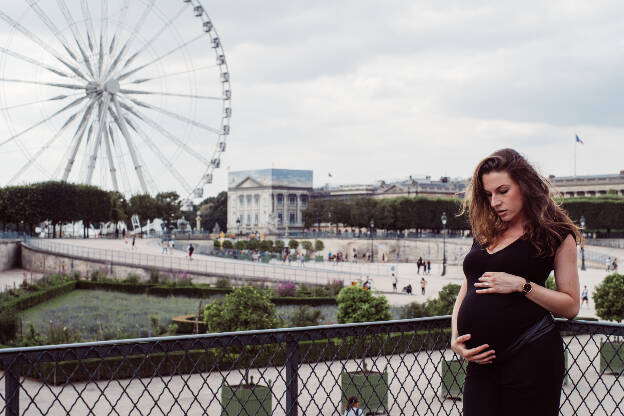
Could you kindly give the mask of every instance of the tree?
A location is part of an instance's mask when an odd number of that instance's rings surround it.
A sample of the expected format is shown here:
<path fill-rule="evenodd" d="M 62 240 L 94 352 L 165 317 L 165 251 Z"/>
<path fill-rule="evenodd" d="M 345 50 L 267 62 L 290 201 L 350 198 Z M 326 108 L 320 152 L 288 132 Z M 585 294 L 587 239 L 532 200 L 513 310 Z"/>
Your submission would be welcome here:
<path fill-rule="evenodd" d="M 319 325 L 320 321 L 324 318 L 320 310 L 314 309 L 307 305 L 299 305 L 292 314 L 290 318 L 291 327 L 297 327 L 314 326 Z"/>
<path fill-rule="evenodd" d="M 439 292 L 437 298 L 427 301 L 425 307 L 429 316 L 439 316 L 452 314 L 453 308 L 458 294 L 460 290 L 461 286 L 457 284 L 446 284 Z"/>
<path fill-rule="evenodd" d="M 180 198 L 177 192 L 163 192 L 157 194 L 154 201 L 155 205 L 156 216 L 161 218 L 165 223 L 168 229 L 174 221 L 181 217 L 181 203 Z"/>
<path fill-rule="evenodd" d="M 342 289 L 337 297 L 338 309 L 339 307 L 337 319 L 339 323 L 345 323 L 368 322 L 389 320 L 391 316 L 387 299 L 383 296 L 374 296 L 370 290 L 365 290 L 356 286 L 350 286 Z"/>
<path fill-rule="evenodd" d="M 278 240 L 275 241 L 274 246 L 274 251 L 277 252 L 281 252 L 284 248 L 285 246 L 283 241 L 278 239 Z"/>
<path fill-rule="evenodd" d="M 236 288 L 221 301 L 216 301 L 206 306 L 204 314 L 204 320 L 208 328 L 208 332 L 225 332 L 276 328 L 278 325 L 277 315 L 275 305 L 270 301 L 269 292 L 259 290 L 252 287 L 242 287 Z"/>
<path fill-rule="evenodd" d="M 613 320 L 619 322 L 624 319 L 624 276 L 616 272 L 606 276 L 603 280 L 600 285 L 596 286 L 593 292 L 596 313 L 602 320 Z"/>
<path fill-rule="evenodd" d="M 297 240 L 293 239 L 290 239 L 288 243 L 289 248 L 293 249 L 294 250 L 298 248 L 299 247 L 299 243 Z"/>
<path fill-rule="evenodd" d="M 128 202 L 124 196 L 120 192 L 114 191 L 109 192 L 112 207 L 111 214 L 111 219 L 115 222 L 115 226 L 117 230 L 117 225 L 121 220 L 127 224 L 130 214 L 130 206 Z"/>
<path fill-rule="evenodd" d="M 130 210 L 132 215 L 137 215 L 139 218 L 141 229 L 142 234 L 142 227 L 146 225 L 148 220 L 152 220 L 158 217 L 158 213 L 157 204 L 154 198 L 147 194 L 139 194 L 131 197 L 129 202 L 130 204 Z"/>
<path fill-rule="evenodd" d="M 223 249 L 233 249 L 233 244 L 231 240 L 224 240 L 222 245 Z"/>
<path fill-rule="evenodd" d="M 324 244 L 322 240 L 315 240 L 314 245 L 314 250 L 317 252 L 324 250 Z"/>
<path fill-rule="evenodd" d="M 227 191 L 222 191 L 215 197 L 210 197 L 201 202 L 199 209 L 199 215 L 201 219 L 201 225 L 204 230 L 211 231 L 214 229 L 214 225 L 218 223 L 222 230 L 225 230 L 227 223 Z"/>
<path fill-rule="evenodd" d="M 313 248 L 313 245 L 311 241 L 307 240 L 306 240 L 301 243 L 302 246 L 306 251 L 308 253 L 312 252 Z"/>

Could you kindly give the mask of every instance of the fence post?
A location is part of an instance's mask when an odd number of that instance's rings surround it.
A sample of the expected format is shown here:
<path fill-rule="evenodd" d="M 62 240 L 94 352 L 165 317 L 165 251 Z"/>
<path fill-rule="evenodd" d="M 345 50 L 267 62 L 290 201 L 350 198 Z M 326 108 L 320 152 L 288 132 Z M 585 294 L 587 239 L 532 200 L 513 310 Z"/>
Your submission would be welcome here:
<path fill-rule="evenodd" d="M 286 356 L 286 416 L 298 416 L 298 341 L 290 341 L 287 343 Z"/>
<path fill-rule="evenodd" d="M 16 361 L 14 361 L 9 367 L 4 374 L 5 380 L 5 389 L 6 411 L 6 416 L 19 416 L 19 393 L 20 387 L 19 378 L 19 374 Z"/>

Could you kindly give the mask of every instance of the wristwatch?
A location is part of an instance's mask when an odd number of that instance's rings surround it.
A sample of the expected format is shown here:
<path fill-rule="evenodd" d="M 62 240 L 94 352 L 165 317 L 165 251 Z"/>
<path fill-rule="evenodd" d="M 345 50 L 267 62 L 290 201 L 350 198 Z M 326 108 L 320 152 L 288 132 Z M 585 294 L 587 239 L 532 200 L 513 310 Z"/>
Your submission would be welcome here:
<path fill-rule="evenodd" d="M 525 278 L 525 282 L 522 288 L 522 295 L 525 296 L 532 290 L 532 286 L 529 280 Z"/>

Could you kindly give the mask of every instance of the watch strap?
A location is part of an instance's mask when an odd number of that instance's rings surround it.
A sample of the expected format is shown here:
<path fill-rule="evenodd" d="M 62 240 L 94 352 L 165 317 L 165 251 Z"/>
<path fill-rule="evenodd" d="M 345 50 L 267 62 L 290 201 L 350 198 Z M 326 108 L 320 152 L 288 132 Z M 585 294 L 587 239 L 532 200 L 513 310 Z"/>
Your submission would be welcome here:
<path fill-rule="evenodd" d="M 525 282 L 522 289 L 522 295 L 525 296 L 532 290 L 532 286 L 529 280 L 525 278 Z"/>

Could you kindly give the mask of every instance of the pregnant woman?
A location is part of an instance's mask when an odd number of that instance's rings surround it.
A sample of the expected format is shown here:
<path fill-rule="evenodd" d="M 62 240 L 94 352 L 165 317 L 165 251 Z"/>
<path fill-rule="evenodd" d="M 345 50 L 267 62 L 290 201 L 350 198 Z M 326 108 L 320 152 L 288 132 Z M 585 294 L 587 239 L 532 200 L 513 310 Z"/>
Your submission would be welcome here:
<path fill-rule="evenodd" d="M 560 394 L 565 370 L 563 344 L 550 312 L 572 319 L 578 312 L 580 304 L 576 244 L 581 239 L 578 229 L 552 198 L 548 184 L 519 153 L 511 149 L 502 149 L 481 161 L 476 168 L 464 201 L 463 211 L 468 210 L 475 241 L 463 264 L 465 277 L 453 311 L 451 349 L 468 361 L 463 403 L 464 416 L 514 415 L 533 416 L 558 416 Z M 554 269 L 557 291 L 544 288 L 545 280 Z"/>

